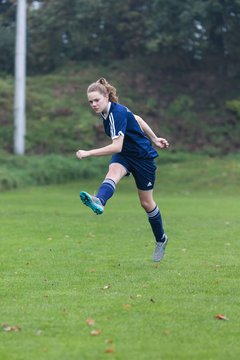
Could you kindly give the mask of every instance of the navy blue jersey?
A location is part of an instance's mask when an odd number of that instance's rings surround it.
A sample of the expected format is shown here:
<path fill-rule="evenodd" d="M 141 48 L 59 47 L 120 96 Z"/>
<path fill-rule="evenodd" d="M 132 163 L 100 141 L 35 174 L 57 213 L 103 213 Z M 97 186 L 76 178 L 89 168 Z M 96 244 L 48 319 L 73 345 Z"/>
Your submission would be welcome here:
<path fill-rule="evenodd" d="M 113 140 L 120 136 L 124 136 L 123 146 L 120 154 L 132 157 L 142 159 L 151 159 L 155 158 L 159 155 L 152 146 L 151 142 L 142 130 L 134 116 L 132 112 L 126 107 L 118 103 L 111 102 L 109 105 L 110 106 L 108 114 L 101 114 L 103 119 L 103 123 L 106 135 L 110 137 Z"/>

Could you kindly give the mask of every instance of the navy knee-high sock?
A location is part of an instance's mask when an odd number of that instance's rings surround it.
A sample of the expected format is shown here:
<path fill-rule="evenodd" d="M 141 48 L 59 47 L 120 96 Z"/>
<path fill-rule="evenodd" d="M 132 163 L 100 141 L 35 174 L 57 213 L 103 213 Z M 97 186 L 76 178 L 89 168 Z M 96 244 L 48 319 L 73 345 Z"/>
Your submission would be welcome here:
<path fill-rule="evenodd" d="M 164 236 L 164 232 L 161 215 L 158 206 L 156 206 L 155 209 L 150 212 L 147 212 L 148 218 L 154 235 L 156 240 L 156 242 L 164 242 L 165 238 Z"/>
<path fill-rule="evenodd" d="M 104 180 L 99 189 L 97 194 L 96 195 L 100 200 L 103 206 L 105 206 L 106 202 L 112 197 L 115 191 L 116 185 L 114 181 L 112 179 L 108 178 Z"/>

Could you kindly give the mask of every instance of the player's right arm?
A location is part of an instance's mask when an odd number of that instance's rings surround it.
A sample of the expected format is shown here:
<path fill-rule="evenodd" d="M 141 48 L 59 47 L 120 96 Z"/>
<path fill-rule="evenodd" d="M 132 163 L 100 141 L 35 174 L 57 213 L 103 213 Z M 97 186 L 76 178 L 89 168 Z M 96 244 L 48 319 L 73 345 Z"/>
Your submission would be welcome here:
<path fill-rule="evenodd" d="M 124 136 L 123 135 L 119 135 L 118 137 L 113 139 L 111 144 L 108 145 L 100 148 L 89 150 L 78 150 L 76 153 L 77 158 L 79 159 L 83 159 L 89 157 L 94 157 L 111 155 L 121 152 L 122 149 Z"/>

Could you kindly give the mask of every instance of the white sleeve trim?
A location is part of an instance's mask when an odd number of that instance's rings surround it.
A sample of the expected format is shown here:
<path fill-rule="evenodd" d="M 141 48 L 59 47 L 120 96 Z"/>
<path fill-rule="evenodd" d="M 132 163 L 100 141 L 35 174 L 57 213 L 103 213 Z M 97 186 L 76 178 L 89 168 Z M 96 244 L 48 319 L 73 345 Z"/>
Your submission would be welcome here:
<path fill-rule="evenodd" d="M 124 136 L 124 133 L 121 131 L 119 131 L 118 135 L 112 136 L 111 139 L 113 140 L 119 138 L 121 136 L 125 137 Z"/>

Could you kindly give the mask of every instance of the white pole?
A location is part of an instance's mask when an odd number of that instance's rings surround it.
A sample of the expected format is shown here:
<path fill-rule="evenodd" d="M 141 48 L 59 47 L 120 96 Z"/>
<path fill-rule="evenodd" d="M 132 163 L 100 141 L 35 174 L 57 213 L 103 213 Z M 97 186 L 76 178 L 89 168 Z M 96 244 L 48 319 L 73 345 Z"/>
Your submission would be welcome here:
<path fill-rule="evenodd" d="M 14 111 L 14 153 L 18 155 L 23 155 L 25 152 L 25 138 L 26 130 L 25 107 L 25 98 L 26 76 L 26 0 L 18 0 L 17 5 L 17 15 L 16 34 L 15 57 L 15 88 Z"/>

